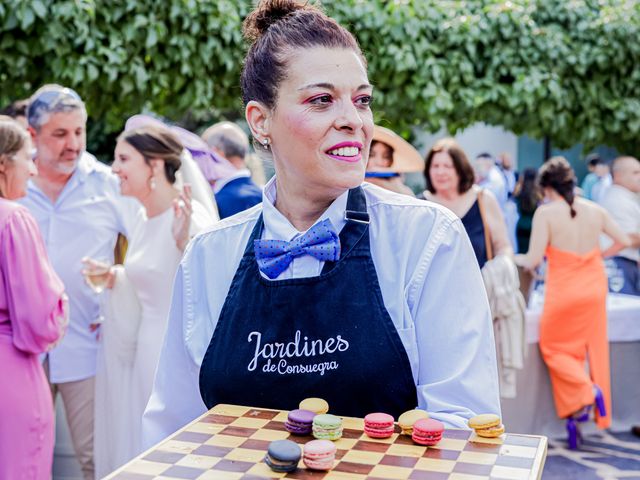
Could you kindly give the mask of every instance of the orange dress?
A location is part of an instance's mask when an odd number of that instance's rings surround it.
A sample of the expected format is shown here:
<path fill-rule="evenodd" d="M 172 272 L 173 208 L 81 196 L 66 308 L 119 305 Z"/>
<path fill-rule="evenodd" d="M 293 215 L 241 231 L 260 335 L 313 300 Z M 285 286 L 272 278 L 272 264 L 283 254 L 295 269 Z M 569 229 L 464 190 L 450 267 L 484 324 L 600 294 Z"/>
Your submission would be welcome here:
<path fill-rule="evenodd" d="M 558 417 L 564 418 L 594 402 L 593 384 L 598 385 L 603 393 L 607 416 L 596 418 L 598 428 L 607 428 L 611 422 L 611 408 L 609 354 L 606 308 L 607 282 L 603 261 L 599 249 L 581 255 L 548 246 L 546 252 L 548 262 L 545 286 L 545 300 L 541 319 L 539 344 L 543 359 L 549 370 Z"/>

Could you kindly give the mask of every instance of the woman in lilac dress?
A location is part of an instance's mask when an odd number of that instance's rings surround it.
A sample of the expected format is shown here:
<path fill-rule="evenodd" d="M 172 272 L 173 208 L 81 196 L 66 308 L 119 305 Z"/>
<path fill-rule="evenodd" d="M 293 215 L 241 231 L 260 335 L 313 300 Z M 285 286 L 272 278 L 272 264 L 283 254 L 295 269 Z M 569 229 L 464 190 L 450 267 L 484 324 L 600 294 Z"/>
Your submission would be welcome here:
<path fill-rule="evenodd" d="M 32 145 L 27 133 L 16 121 L 0 116 L 0 419 L 0 479 L 50 479 L 54 438 L 54 417 L 51 393 L 38 356 L 49 349 L 62 337 L 66 323 L 66 305 L 62 283 L 50 265 L 37 224 L 27 210 L 12 200 L 25 196 L 27 180 L 37 172 L 32 160 Z"/>

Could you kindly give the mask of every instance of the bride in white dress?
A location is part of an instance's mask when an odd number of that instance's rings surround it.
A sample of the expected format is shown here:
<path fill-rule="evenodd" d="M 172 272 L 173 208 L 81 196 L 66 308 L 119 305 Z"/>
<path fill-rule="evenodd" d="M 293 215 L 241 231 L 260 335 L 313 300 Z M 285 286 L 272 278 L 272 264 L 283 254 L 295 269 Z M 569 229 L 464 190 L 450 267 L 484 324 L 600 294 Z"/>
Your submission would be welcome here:
<path fill-rule="evenodd" d="M 109 268 L 109 298 L 105 298 L 104 319 L 101 329 L 102 343 L 96 380 L 95 428 L 94 443 L 96 475 L 99 479 L 140 453 L 141 418 L 150 395 L 166 328 L 174 276 L 186 245 L 191 237 L 217 220 L 216 209 L 191 199 L 191 186 L 179 187 L 181 171 L 196 167 L 192 158 L 184 153 L 180 140 L 166 127 L 147 126 L 123 132 L 117 142 L 112 170 L 121 180 L 121 194 L 136 198 L 143 205 L 130 237 L 125 263 Z M 97 262 L 86 260 L 87 272 L 98 267 Z"/>

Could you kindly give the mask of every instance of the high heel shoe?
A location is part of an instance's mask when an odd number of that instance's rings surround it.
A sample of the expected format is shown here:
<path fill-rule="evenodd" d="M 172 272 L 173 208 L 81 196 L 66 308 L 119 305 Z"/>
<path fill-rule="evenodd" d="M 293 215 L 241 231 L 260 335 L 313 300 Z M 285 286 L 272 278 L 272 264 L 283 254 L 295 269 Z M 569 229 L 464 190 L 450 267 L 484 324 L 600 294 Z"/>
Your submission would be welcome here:
<path fill-rule="evenodd" d="M 604 398 L 602 391 L 598 386 L 594 384 L 593 386 L 595 397 L 595 403 L 598 414 L 601 417 L 607 416 Z"/>
<path fill-rule="evenodd" d="M 568 417 L 566 421 L 566 427 L 568 435 L 568 443 L 569 449 L 574 450 L 578 449 L 578 435 L 579 435 L 577 426 L 576 419 L 572 417 Z"/>
<path fill-rule="evenodd" d="M 606 416 L 606 410 L 603 393 L 599 387 L 595 384 L 593 385 L 594 397 L 594 403 L 590 405 L 584 407 L 579 411 L 573 414 L 572 417 L 578 422 L 585 422 L 589 420 L 591 410 L 594 404 L 597 412 L 600 417 Z"/>

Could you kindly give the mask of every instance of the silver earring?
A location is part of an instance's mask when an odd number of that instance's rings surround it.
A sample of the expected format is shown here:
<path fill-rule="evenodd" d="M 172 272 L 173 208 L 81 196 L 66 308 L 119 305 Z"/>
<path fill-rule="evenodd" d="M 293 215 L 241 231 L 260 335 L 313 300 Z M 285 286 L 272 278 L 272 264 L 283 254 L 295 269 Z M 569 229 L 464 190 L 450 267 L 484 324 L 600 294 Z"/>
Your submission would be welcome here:
<path fill-rule="evenodd" d="M 149 186 L 151 190 L 155 190 L 156 188 L 156 181 L 154 177 L 151 177 L 149 182 Z"/>
<path fill-rule="evenodd" d="M 267 138 L 263 139 L 263 147 L 265 150 L 268 149 L 269 144 L 269 140 L 270 139 Z"/>

